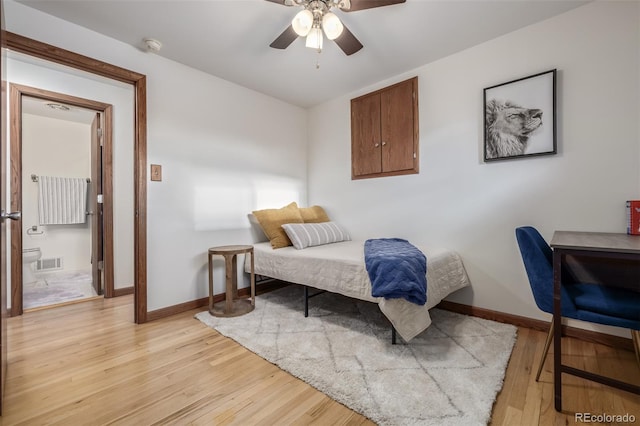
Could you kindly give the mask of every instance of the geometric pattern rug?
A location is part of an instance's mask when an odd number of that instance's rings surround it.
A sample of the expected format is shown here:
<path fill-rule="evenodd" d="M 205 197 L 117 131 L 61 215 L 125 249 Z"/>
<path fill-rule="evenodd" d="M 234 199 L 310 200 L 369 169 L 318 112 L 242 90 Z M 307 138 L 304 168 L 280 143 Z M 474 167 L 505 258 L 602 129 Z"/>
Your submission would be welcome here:
<path fill-rule="evenodd" d="M 301 286 L 291 285 L 257 297 L 255 310 L 243 316 L 227 318 L 213 317 L 206 311 L 196 314 L 197 319 L 336 400 L 381 425 L 486 425 L 490 420 L 493 403 L 502 386 L 505 371 L 516 337 L 516 327 L 505 324 L 436 309 L 431 309 L 432 325 L 407 344 L 398 336 L 398 344 L 392 346 L 390 325 L 376 304 L 349 298 L 333 293 L 325 293 L 310 300 L 308 319 L 303 316 L 303 291 Z"/>

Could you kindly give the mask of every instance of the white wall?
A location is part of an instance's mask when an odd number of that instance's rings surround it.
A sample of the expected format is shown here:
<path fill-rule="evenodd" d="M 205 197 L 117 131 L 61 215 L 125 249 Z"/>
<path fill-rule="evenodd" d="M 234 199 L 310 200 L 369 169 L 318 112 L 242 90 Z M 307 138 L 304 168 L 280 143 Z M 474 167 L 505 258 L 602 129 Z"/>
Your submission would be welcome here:
<path fill-rule="evenodd" d="M 7 77 L 9 82 L 102 102 L 113 105 L 113 178 L 114 198 L 113 204 L 114 222 L 114 288 L 132 287 L 134 278 L 134 267 L 133 254 L 134 250 L 133 233 L 134 225 L 133 146 L 134 132 L 133 101 L 133 88 L 129 85 L 80 72 L 42 61 L 37 61 L 23 55 L 10 54 L 7 63 Z M 11 21 L 9 12 L 5 12 L 7 16 L 7 24 Z"/>
<path fill-rule="evenodd" d="M 256 208 L 281 206 L 290 201 L 306 202 L 306 111 L 269 97 L 149 53 L 142 52 L 131 46 L 7 0 L 5 7 L 7 30 L 126 68 L 147 75 L 148 164 L 162 164 L 163 182 L 148 182 L 147 264 L 148 274 L 148 307 L 150 311 L 204 297 L 208 294 L 207 249 L 214 245 L 251 243 L 247 213 Z M 215 293 L 223 292 L 224 265 L 221 257 L 215 264 Z"/>
<path fill-rule="evenodd" d="M 528 224 L 536 226 L 548 241 L 555 230 L 625 232 L 625 200 L 640 198 L 640 150 L 639 117 L 640 63 L 639 4 L 634 2 L 595 2 L 488 42 L 313 108 L 309 116 L 322 116 L 323 120 L 309 122 L 309 202 L 326 206 L 331 217 L 346 226 L 356 237 L 391 236 L 404 237 L 415 243 L 453 248 L 461 254 L 473 286 L 452 296 L 450 300 L 493 310 L 542 319 L 550 319 L 535 306 L 515 240 L 514 227 Z M 420 174 L 351 181 L 350 176 L 350 99 L 415 75 L 419 76 L 420 132 Z M 558 69 L 558 155 L 489 163 L 482 162 L 483 126 L 483 88 L 554 68 Z"/>
<path fill-rule="evenodd" d="M 40 176 L 78 177 L 91 177 L 91 125 L 23 113 L 22 122 L 22 211 L 23 233 L 22 237 L 24 249 L 39 247 L 42 253 L 42 258 L 62 257 L 64 270 L 69 271 L 83 270 L 91 273 L 91 228 L 88 219 L 84 224 L 64 225 L 39 225 L 38 216 L 38 184 L 31 179 L 31 173 Z M 36 226 L 39 234 L 30 231 L 31 226 Z"/>
<path fill-rule="evenodd" d="M 256 208 L 280 207 L 291 201 L 305 202 L 306 198 L 306 114 L 304 110 L 156 56 L 146 56 L 155 66 L 151 70 L 143 63 L 135 69 L 148 75 L 148 163 L 162 165 L 163 182 L 148 182 L 148 301 L 150 310 L 207 296 L 208 274 L 206 253 L 210 246 L 252 243 L 247 214 Z M 224 292 L 224 259 L 218 255 L 215 259 L 216 273 L 214 277 L 215 293 Z"/>
<path fill-rule="evenodd" d="M 308 190 L 310 204 L 322 204 L 334 219 L 344 224 L 356 237 L 401 236 L 415 242 L 453 248 L 461 253 L 474 286 L 451 297 L 454 301 L 535 318 L 548 318 L 536 309 L 515 243 L 514 227 L 525 224 L 536 225 L 548 240 L 556 229 L 624 232 L 624 200 L 640 197 L 640 165 L 639 4 L 630 2 L 596 2 L 318 106 L 309 111 L 309 117 L 322 116 L 322 121 L 308 120 L 306 111 L 281 102 L 40 13 L 8 0 L 5 8 L 9 30 L 148 75 L 148 162 L 163 165 L 163 182 L 148 182 L 148 298 L 150 311 L 206 296 L 206 248 L 216 245 L 250 242 L 243 215 L 253 208 L 283 205 L 289 199 L 305 202 Z M 350 181 L 349 99 L 414 75 L 420 76 L 420 175 Z M 482 88 L 553 68 L 558 68 L 558 155 L 484 164 L 482 160 Z M 216 292 L 222 292 L 223 264 L 216 262 Z"/>

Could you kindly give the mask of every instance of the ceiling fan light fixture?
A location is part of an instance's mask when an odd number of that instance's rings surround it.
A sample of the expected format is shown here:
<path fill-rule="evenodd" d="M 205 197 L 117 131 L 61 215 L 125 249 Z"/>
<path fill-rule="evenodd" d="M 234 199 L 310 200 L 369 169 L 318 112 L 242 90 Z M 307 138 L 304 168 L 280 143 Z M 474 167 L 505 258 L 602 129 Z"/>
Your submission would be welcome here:
<path fill-rule="evenodd" d="M 319 51 L 322 50 L 323 44 L 323 37 L 321 28 L 314 26 L 310 31 L 307 36 L 305 45 L 307 47 L 315 49 Z"/>
<path fill-rule="evenodd" d="M 300 36 L 305 36 L 309 33 L 312 28 L 314 19 L 311 10 L 305 9 L 296 14 L 292 22 L 292 26 L 295 32 Z"/>
<path fill-rule="evenodd" d="M 285 49 L 289 46 L 299 37 L 307 37 L 306 46 L 321 49 L 324 36 L 331 40 L 348 56 L 352 55 L 361 50 L 363 45 L 344 23 L 330 11 L 340 10 L 344 12 L 352 12 L 406 3 L 407 0 L 264 0 L 269 2 L 289 6 L 299 6 L 298 12 L 290 24 L 269 46 L 276 49 Z"/>
<path fill-rule="evenodd" d="M 347 11 L 351 8 L 351 4 L 350 0 L 342 0 L 338 2 L 338 7 L 343 10 L 347 10 Z"/>
<path fill-rule="evenodd" d="M 335 14 L 331 12 L 326 12 L 322 18 L 322 27 L 326 35 L 329 40 L 334 40 L 342 34 L 344 27 L 339 18 Z"/>

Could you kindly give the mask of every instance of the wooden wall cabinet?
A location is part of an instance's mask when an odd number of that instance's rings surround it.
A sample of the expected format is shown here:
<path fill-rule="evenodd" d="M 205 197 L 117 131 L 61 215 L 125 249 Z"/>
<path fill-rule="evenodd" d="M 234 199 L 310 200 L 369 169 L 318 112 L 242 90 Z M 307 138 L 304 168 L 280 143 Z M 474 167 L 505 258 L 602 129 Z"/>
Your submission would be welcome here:
<path fill-rule="evenodd" d="M 415 77 L 410 79 L 351 100 L 352 173 L 352 179 L 357 179 L 419 173 L 418 140 L 418 81 Z"/>

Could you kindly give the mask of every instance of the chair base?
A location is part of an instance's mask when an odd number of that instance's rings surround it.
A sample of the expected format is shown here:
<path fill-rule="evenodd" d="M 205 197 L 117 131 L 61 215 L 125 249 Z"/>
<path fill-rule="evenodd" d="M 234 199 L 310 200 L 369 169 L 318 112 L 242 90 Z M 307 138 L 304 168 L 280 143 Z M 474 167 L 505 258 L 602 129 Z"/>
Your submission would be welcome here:
<path fill-rule="evenodd" d="M 640 330 L 631 330 L 632 338 L 634 346 L 636 357 L 637 362 L 639 367 L 640 367 Z"/>
<path fill-rule="evenodd" d="M 553 341 L 553 334 L 554 322 L 552 318 L 549 330 L 546 340 L 543 354 L 537 371 L 536 378 L 536 382 L 538 382 L 552 341 Z M 636 360 L 640 369 L 640 330 L 630 330 L 631 332 L 635 355 L 636 355 Z"/>
<path fill-rule="evenodd" d="M 544 351 L 537 371 L 536 378 L 536 382 L 538 382 L 544 364 L 551 344 L 553 340 L 553 333 L 554 323 L 553 318 L 552 318 L 545 344 Z"/>

